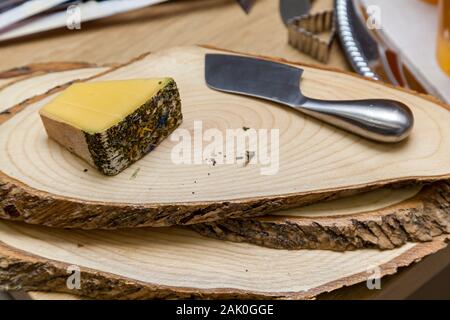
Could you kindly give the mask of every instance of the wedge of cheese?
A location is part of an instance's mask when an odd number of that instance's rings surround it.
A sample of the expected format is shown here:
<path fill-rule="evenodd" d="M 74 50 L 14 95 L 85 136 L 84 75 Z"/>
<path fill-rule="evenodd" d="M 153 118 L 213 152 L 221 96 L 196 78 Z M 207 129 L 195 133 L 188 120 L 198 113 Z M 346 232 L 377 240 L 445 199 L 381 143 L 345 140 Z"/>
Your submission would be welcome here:
<path fill-rule="evenodd" d="M 155 79 L 146 79 L 82 83 L 73 84 L 40 110 L 40 115 L 48 135 L 53 139 L 73 153 L 77 155 L 106 175 L 116 175 L 151 151 L 177 127 L 179 126 L 182 120 L 181 103 L 179 93 L 175 81 L 170 78 L 159 78 Z"/>

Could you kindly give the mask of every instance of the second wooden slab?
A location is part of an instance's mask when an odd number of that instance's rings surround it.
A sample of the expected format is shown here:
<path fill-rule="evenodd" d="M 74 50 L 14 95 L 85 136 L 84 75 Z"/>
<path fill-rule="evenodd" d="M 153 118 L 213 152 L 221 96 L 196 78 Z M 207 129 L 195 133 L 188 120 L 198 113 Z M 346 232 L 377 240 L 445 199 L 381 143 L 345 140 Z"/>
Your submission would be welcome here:
<path fill-rule="evenodd" d="M 234 243 L 205 238 L 192 231 L 177 227 L 116 230 L 64 230 L 4 221 L 0 221 L 0 290 L 35 290 L 70 293 L 95 298 L 140 299 L 157 298 L 161 299 L 192 298 L 254 299 L 259 298 L 284 299 L 305 299 L 312 298 L 321 293 L 364 281 L 374 276 L 379 277 L 395 273 L 399 267 L 406 266 L 445 247 L 446 237 L 440 237 L 429 243 L 409 244 L 393 250 L 383 251 L 365 249 L 346 253 L 315 250 L 299 250 L 293 251 L 269 249 L 246 244 Z M 67 280 L 73 270 L 80 270 L 80 289 L 70 289 L 67 285 Z"/>
<path fill-rule="evenodd" d="M 86 164 L 47 138 L 36 111 L 55 96 L 46 95 L 4 118 L 0 131 L 0 152 L 1 208 L 0 215 L 4 218 L 57 227 L 106 228 L 191 224 L 233 217 L 246 217 L 368 190 L 386 185 L 416 181 L 431 181 L 448 178 L 450 173 L 449 153 L 450 149 L 450 114 L 445 107 L 425 98 L 340 72 L 303 66 L 305 71 L 302 87 L 304 93 L 315 98 L 332 99 L 387 98 L 397 99 L 406 103 L 413 109 L 416 119 L 415 129 L 410 139 L 399 145 L 382 145 L 364 140 L 288 109 L 268 102 L 216 92 L 207 88 L 203 79 L 203 66 L 204 54 L 215 50 L 196 47 L 183 47 L 149 55 L 95 79 L 95 81 L 166 76 L 175 77 L 180 89 L 185 119 L 182 128 L 194 138 L 196 122 L 201 124 L 203 130 L 216 129 L 223 133 L 228 129 L 279 129 L 279 164 L 275 175 L 261 175 L 265 165 L 214 164 L 219 159 L 209 159 L 196 163 L 178 165 L 173 162 L 172 151 L 179 142 L 167 140 L 152 153 L 116 177 L 105 177 L 92 170 L 85 172 Z"/>
<path fill-rule="evenodd" d="M 206 236 L 238 242 L 247 242 L 276 249 L 324 249 L 340 251 L 368 248 L 390 249 L 404 245 L 408 241 L 422 242 L 431 241 L 434 237 L 450 233 L 450 182 L 442 181 L 425 187 L 413 186 L 396 189 L 383 188 L 363 194 L 353 196 L 304 207 L 278 211 L 262 217 L 253 217 L 245 219 L 229 219 L 208 223 L 192 225 L 193 229 Z"/>

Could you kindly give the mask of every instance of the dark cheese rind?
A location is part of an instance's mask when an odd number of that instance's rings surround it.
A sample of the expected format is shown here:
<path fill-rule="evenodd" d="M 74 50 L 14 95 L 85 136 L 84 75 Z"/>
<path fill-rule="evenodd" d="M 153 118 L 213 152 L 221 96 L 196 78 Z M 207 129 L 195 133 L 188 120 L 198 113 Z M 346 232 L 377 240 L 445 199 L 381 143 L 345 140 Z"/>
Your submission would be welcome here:
<path fill-rule="evenodd" d="M 181 102 L 180 97 L 175 81 L 171 79 L 161 90 L 142 106 L 129 115 L 122 121 L 101 133 L 90 134 L 85 132 L 86 142 L 93 162 L 99 171 L 106 175 L 111 176 L 116 175 L 150 152 L 161 142 L 173 132 L 182 122 Z"/>

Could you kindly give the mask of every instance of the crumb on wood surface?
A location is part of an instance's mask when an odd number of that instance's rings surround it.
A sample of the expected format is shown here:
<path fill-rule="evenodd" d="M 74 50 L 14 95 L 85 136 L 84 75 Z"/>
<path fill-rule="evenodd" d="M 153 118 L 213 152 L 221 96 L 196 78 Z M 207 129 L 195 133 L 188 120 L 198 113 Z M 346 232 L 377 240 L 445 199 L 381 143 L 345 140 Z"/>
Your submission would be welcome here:
<path fill-rule="evenodd" d="M 133 173 L 131 177 L 130 176 L 130 180 L 132 180 L 136 178 L 140 170 L 140 168 L 137 168 Z"/>

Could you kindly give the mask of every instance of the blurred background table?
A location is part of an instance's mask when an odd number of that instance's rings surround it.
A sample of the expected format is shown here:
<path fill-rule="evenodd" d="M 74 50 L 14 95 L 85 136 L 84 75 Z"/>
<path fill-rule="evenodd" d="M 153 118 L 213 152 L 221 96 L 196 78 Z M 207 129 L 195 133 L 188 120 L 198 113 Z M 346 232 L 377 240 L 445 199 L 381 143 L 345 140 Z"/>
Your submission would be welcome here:
<path fill-rule="evenodd" d="M 178 0 L 91 22 L 82 23 L 80 30 L 60 29 L 23 38 L 0 43 L 0 57 L 8 57 L 0 59 L 0 71 L 32 63 L 51 61 L 84 61 L 98 64 L 123 63 L 145 52 L 152 52 L 175 46 L 202 44 L 208 44 L 223 48 L 250 53 L 282 57 L 293 61 L 314 62 L 316 61 L 290 47 L 287 42 L 287 31 L 280 18 L 277 0 L 258 0 L 249 15 L 246 15 L 234 0 Z M 342 69 L 350 69 L 336 43 L 329 64 Z M 332 0 L 316 0 L 313 6 L 313 10 L 332 7 Z"/>

